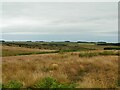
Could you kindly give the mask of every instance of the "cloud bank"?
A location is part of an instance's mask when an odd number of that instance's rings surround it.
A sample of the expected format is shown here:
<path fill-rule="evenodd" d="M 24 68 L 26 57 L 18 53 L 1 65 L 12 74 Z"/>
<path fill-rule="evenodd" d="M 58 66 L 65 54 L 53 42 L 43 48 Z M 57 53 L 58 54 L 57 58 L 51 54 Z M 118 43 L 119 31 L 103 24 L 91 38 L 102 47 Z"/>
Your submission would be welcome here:
<path fill-rule="evenodd" d="M 2 31 L 3 39 L 8 40 L 48 40 L 46 41 L 54 40 L 58 41 L 63 40 L 68 40 L 75 41 L 79 40 L 94 41 L 100 41 L 117 42 L 118 36 L 118 25 L 117 27 L 118 19 L 118 14 L 117 10 L 118 8 L 117 6 L 118 4 L 114 2 L 109 3 L 91 2 L 64 2 L 37 2 L 10 2 L 4 2 L 2 6 L 2 22 L 0 27 L 2 27 Z"/>

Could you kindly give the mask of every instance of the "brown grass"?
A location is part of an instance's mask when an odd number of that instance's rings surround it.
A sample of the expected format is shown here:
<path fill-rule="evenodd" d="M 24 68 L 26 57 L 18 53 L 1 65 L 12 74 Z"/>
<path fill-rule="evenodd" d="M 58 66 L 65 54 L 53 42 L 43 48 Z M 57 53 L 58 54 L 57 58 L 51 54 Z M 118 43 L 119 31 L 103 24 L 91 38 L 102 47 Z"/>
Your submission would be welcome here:
<path fill-rule="evenodd" d="M 3 46 L 0 46 L 0 49 L 2 47 L 2 55 L 0 56 L 14 56 L 18 54 L 27 53 L 41 52 L 44 52 L 49 51 L 47 52 L 51 51 L 55 51 L 56 50 L 51 50 L 39 49 L 35 48 L 37 49 L 33 48 L 35 49 L 31 48 L 20 47 L 12 46 L 7 46 L 3 45 Z"/>
<path fill-rule="evenodd" d="M 89 58 L 85 57 L 81 58 L 80 56 L 79 58 L 79 53 L 66 53 L 62 54 L 53 54 L 37 55 L 19 56 L 3 57 L 2 63 L 3 67 L 2 69 L 3 71 L 2 76 L 3 82 L 4 84 L 8 82 L 10 80 L 17 80 L 22 82 L 25 88 L 33 85 L 38 81 L 45 77 L 50 76 L 54 77 L 55 78 L 60 82 L 62 83 L 69 82 L 74 82 L 78 84 L 77 88 L 104 88 L 117 87 L 116 81 L 117 83 L 118 67 L 118 56 L 98 56 Z"/>
<path fill-rule="evenodd" d="M 13 50 L 28 51 L 30 52 L 31 50 L 32 52 L 35 51 L 49 51 L 49 50 L 43 49 L 31 48 L 22 47 L 12 46 L 7 46 L 3 45 L 2 48 L 2 49 Z M 50 50 L 50 51 L 51 51 L 52 50 Z"/>

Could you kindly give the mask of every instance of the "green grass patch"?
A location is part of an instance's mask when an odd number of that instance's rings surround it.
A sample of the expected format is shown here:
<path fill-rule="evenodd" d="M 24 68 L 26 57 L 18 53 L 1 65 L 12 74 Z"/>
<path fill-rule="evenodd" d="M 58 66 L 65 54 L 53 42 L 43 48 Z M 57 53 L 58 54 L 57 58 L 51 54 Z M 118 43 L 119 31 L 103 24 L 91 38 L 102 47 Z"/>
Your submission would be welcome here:
<path fill-rule="evenodd" d="M 1 87 L 3 88 L 22 88 L 22 86 L 23 86 L 21 82 L 14 80 L 15 81 L 10 81 L 6 84 Z"/>

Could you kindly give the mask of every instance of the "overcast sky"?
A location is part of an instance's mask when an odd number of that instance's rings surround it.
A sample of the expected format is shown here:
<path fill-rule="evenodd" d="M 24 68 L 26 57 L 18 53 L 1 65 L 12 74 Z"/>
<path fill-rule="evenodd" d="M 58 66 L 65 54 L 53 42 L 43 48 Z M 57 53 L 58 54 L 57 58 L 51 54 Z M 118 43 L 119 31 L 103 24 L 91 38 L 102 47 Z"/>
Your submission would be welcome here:
<path fill-rule="evenodd" d="M 118 42 L 118 3 L 116 2 L 100 2 L 74 2 L 68 3 L 70 2 L 44 2 L 46 3 L 40 2 L 13 2 L 4 2 L 2 8 L 2 24 L 0 27 L 2 27 L 2 39 L 7 40 L 37 40 L 54 41 L 52 40 L 58 41 L 62 41 L 66 40 L 75 41 L 81 40 L 82 41 L 101 41 L 114 42 Z"/>

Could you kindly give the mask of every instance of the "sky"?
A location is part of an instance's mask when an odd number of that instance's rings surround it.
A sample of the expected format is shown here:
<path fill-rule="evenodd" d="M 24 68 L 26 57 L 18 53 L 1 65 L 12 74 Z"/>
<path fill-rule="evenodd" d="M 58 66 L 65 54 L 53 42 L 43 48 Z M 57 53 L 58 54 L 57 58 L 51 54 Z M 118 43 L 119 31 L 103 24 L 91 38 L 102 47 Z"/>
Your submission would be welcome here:
<path fill-rule="evenodd" d="M 37 40 L 52 41 L 63 41 L 67 40 L 72 41 L 99 41 L 114 42 L 118 42 L 118 3 L 116 2 L 5 2 L 3 3 L 2 4 L 2 23 L 0 24 L 2 29 L 2 39 L 5 40 L 12 40 L 10 41 L 18 40 L 16 41 L 22 40 L 20 41 L 26 40 L 39 41 Z"/>

